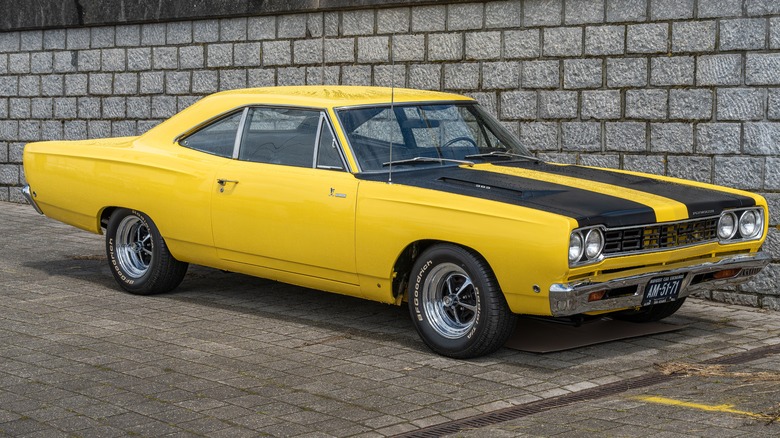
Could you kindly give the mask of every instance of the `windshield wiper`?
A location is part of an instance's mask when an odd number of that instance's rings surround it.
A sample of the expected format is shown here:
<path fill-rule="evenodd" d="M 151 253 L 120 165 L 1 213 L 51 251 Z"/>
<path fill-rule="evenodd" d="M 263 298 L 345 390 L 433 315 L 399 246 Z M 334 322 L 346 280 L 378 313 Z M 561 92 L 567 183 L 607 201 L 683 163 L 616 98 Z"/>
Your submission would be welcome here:
<path fill-rule="evenodd" d="M 442 164 L 443 163 L 452 163 L 464 165 L 469 165 L 467 166 L 472 167 L 476 164 L 474 162 L 465 160 L 450 159 L 444 158 L 422 157 L 417 157 L 409 159 L 395 160 L 383 163 L 382 166 L 385 167 L 392 165 L 417 164 L 431 163 L 433 162 Z"/>
<path fill-rule="evenodd" d="M 542 162 L 542 160 L 536 157 L 519 154 L 503 151 L 492 151 L 494 152 L 476 154 L 466 155 L 465 158 L 488 158 L 492 157 L 512 159 L 515 158 L 523 159 L 536 162 Z"/>

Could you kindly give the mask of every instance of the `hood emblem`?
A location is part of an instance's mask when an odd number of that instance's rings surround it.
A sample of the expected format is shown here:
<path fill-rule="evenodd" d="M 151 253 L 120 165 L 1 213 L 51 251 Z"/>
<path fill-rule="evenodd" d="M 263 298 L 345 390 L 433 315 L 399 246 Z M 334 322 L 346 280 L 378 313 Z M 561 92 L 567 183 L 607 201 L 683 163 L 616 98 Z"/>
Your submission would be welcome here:
<path fill-rule="evenodd" d="M 713 215 L 715 214 L 715 210 L 713 209 L 708 209 L 710 210 L 705 210 L 693 212 L 691 212 L 690 216 L 693 217 L 695 217 L 705 215 Z"/>

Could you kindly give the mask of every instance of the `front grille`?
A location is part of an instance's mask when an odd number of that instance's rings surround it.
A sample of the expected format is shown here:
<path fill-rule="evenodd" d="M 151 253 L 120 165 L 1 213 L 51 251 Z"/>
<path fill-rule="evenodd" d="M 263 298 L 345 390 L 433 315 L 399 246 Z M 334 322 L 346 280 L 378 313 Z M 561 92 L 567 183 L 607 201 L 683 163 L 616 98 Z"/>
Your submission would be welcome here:
<path fill-rule="evenodd" d="M 654 251 L 684 247 L 717 240 L 717 232 L 718 216 L 709 218 L 670 223 L 666 223 L 616 229 L 605 230 L 605 248 L 603 252 L 606 256 L 627 253 Z"/>

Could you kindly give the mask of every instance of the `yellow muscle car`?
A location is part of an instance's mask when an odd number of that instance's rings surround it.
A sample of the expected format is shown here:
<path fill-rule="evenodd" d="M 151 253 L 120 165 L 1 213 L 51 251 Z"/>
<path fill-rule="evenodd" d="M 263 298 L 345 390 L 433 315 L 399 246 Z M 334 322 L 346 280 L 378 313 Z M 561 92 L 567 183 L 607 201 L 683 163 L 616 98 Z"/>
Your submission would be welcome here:
<path fill-rule="evenodd" d="M 322 86 L 234 90 L 208 96 L 139 137 L 30 143 L 24 149 L 25 195 L 41 214 L 94 233 L 105 233 L 108 262 L 118 285 L 134 294 L 169 292 L 183 280 L 189 262 L 397 305 L 407 302 L 412 320 L 425 344 L 442 355 L 464 358 L 487 354 L 502 346 L 514 329 L 517 313 L 576 320 L 606 314 L 635 321 L 659 320 L 677 311 L 692 288 L 741 281 L 759 272 L 771 259 L 760 249 L 766 234 L 768 213 L 766 201 L 756 194 L 711 185 L 625 171 L 546 163 L 534 157 L 471 98 L 438 92 L 368 87 Z"/>

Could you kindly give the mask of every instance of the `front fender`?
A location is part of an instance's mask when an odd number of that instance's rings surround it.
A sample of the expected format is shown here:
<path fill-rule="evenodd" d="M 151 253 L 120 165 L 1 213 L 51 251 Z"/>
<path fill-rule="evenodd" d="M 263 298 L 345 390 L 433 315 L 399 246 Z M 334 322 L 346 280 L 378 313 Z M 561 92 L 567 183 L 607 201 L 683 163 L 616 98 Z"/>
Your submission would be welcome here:
<path fill-rule="evenodd" d="M 427 240 L 447 242 L 470 248 L 479 253 L 490 265 L 506 297 L 512 311 L 516 313 L 549 313 L 548 289 L 551 284 L 565 276 L 568 269 L 566 258 L 569 230 L 577 224 L 568 218 L 523 207 L 426 189 L 376 182 L 363 182 L 360 187 L 356 223 L 356 251 L 357 269 L 362 278 L 361 287 L 366 296 L 391 289 L 393 267 L 405 248 L 413 242 Z"/>

